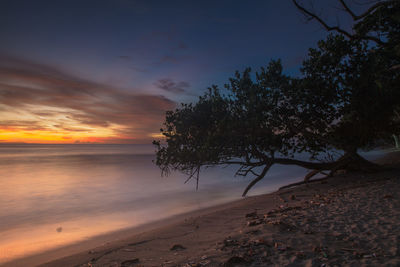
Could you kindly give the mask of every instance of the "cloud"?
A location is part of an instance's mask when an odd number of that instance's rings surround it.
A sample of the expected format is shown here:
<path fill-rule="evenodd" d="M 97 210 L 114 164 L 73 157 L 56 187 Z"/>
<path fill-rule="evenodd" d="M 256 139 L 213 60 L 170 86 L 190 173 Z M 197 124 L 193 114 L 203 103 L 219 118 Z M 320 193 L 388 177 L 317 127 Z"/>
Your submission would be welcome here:
<path fill-rule="evenodd" d="M 129 66 L 131 67 L 127 67 L 137 72 L 143 73 L 147 73 L 149 71 L 147 69 L 135 67 L 136 66 Z"/>
<path fill-rule="evenodd" d="M 159 129 L 165 115 L 165 111 L 175 108 L 175 102 L 161 95 L 139 94 L 132 93 L 108 86 L 72 76 L 48 66 L 9 57 L 0 56 L 0 115 L 2 119 L 0 126 L 2 128 L 36 129 L 59 130 L 77 132 L 89 129 L 95 132 L 96 127 L 110 130 L 112 136 L 104 136 L 104 141 L 108 138 L 114 142 L 119 139 L 123 141 L 143 140 L 148 139 L 149 134 Z M 176 83 L 165 79 L 164 88 L 168 91 L 180 92 L 190 85 L 184 82 Z M 124 136 L 116 129 L 125 129 Z"/>
<path fill-rule="evenodd" d="M 41 126 L 38 121 L 32 121 L 34 120 L 27 121 L 21 120 L 4 120 L 0 121 L 0 130 L 22 130 L 29 131 L 48 130 L 48 128 L 44 126 Z"/>
<path fill-rule="evenodd" d="M 188 45 L 182 41 L 179 41 L 179 42 L 176 48 L 178 50 L 186 50 L 188 49 Z"/>
<path fill-rule="evenodd" d="M 178 82 L 173 81 L 173 80 L 168 78 L 164 78 L 157 81 L 155 84 L 157 87 L 165 91 L 175 93 L 184 93 L 190 86 L 190 84 L 189 83 L 184 81 Z"/>
<path fill-rule="evenodd" d="M 177 55 L 173 53 L 170 53 L 172 54 L 162 56 L 161 58 L 154 63 L 155 65 L 170 64 L 179 64 L 189 59 L 190 57 L 186 55 Z"/>
<path fill-rule="evenodd" d="M 130 56 L 124 55 L 122 55 L 118 57 L 120 59 L 130 61 L 132 60 L 132 57 Z"/>

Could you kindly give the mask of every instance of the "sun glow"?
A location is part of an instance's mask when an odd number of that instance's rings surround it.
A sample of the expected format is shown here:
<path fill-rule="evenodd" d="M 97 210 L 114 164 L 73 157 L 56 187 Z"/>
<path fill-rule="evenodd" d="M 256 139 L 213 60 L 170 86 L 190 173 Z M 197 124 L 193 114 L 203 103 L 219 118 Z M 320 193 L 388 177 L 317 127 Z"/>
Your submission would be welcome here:
<path fill-rule="evenodd" d="M 102 142 L 102 140 L 112 138 L 119 138 L 118 133 L 123 127 L 116 124 L 110 124 L 106 127 L 102 127 L 98 125 L 88 125 L 73 118 L 80 114 L 76 111 L 71 109 L 39 106 L 29 106 L 17 111 L 13 110 L 4 110 L 0 111 L 0 116 L 2 119 L 0 122 L 0 142 L 11 143 L 84 143 Z"/>
<path fill-rule="evenodd" d="M 75 77 L 47 66 L 11 60 L 9 66 L 0 64 L 0 143 L 109 143 L 146 143 L 151 142 L 151 135 L 159 126 L 164 117 L 165 110 L 170 110 L 175 106 L 175 102 L 161 95 L 142 94 L 132 93 L 136 90 L 120 89 Z"/>
<path fill-rule="evenodd" d="M 108 138 L 115 136 L 112 132 L 112 130 L 106 129 L 95 129 L 89 132 L 74 132 L 60 131 L 56 132 L 44 130 L 39 130 L 29 131 L 14 129 L 7 130 L 0 130 L 0 140 L 3 142 L 7 142 L 42 143 L 65 143 L 88 142 L 95 142 L 99 139 Z"/>

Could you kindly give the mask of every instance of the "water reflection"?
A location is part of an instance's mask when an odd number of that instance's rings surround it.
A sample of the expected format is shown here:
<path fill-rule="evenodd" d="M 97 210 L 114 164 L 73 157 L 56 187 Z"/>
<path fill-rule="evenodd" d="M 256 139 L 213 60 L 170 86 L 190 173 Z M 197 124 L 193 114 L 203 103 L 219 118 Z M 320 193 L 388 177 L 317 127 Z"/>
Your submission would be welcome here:
<path fill-rule="evenodd" d="M 79 241 L 100 234 L 145 223 L 188 211 L 229 201 L 240 198 L 242 191 L 250 179 L 232 178 L 234 172 L 233 168 L 208 169 L 202 175 L 199 191 L 195 192 L 194 184 L 183 184 L 185 177 L 175 174 L 167 178 L 161 178 L 159 169 L 153 165 L 153 147 L 137 145 L 23 145 L 14 146 L 0 146 L 0 264 L 15 258 Z M 267 178 L 250 193 L 255 194 L 271 191 L 284 184 L 296 181 L 305 174 L 306 170 L 295 167 L 273 166 Z"/>

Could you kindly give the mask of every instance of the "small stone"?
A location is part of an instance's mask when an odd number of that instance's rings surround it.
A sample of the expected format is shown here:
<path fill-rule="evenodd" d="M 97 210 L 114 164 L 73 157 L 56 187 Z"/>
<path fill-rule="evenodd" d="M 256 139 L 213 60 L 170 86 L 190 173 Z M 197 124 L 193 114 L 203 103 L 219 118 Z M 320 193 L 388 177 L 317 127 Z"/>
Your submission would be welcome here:
<path fill-rule="evenodd" d="M 320 252 L 321 251 L 321 247 L 319 246 L 315 246 L 313 249 L 314 252 Z"/>
<path fill-rule="evenodd" d="M 286 248 L 282 243 L 275 242 L 274 246 L 277 250 L 282 251 L 282 252 L 287 250 L 287 246 Z"/>
<path fill-rule="evenodd" d="M 185 247 L 179 244 L 177 244 L 173 245 L 170 249 L 172 251 L 176 251 L 183 250 L 187 249 Z"/>
<path fill-rule="evenodd" d="M 249 221 L 247 222 L 247 226 L 254 226 L 258 225 L 262 223 L 262 220 L 252 220 L 254 221 Z"/>
<path fill-rule="evenodd" d="M 260 230 L 252 230 L 245 233 L 247 234 L 254 235 L 258 235 L 262 233 Z"/>
<path fill-rule="evenodd" d="M 372 255 L 363 255 L 363 258 L 371 258 L 375 257 L 371 254 Z"/>
<path fill-rule="evenodd" d="M 300 251 L 299 251 L 297 252 L 296 253 L 296 257 L 300 259 L 304 259 L 305 257 L 305 256 L 304 252 Z"/>
<path fill-rule="evenodd" d="M 133 258 L 135 259 L 128 260 L 121 262 L 121 267 L 129 267 L 133 265 L 134 264 L 135 264 L 139 263 L 139 259 L 137 258 Z"/>
<path fill-rule="evenodd" d="M 257 211 L 255 211 L 250 213 L 249 213 L 245 215 L 246 218 L 250 218 L 257 217 Z"/>
<path fill-rule="evenodd" d="M 224 240 L 224 246 L 229 247 L 229 246 L 233 246 L 238 244 L 238 241 L 234 239 L 233 239 L 230 237 L 228 237 L 228 238 Z"/>
<path fill-rule="evenodd" d="M 212 261 L 208 260 L 202 260 L 204 261 L 200 261 L 199 266 L 206 266 Z"/>
<path fill-rule="evenodd" d="M 229 260 L 225 262 L 223 266 L 226 267 L 232 267 L 240 265 L 249 265 L 247 264 L 251 263 L 242 257 L 238 256 L 234 256 L 229 259 Z"/>
<path fill-rule="evenodd" d="M 305 234 L 313 234 L 314 233 L 311 229 L 310 227 L 306 227 L 303 232 Z"/>
<path fill-rule="evenodd" d="M 264 215 L 264 219 L 271 218 L 272 217 L 276 217 L 276 214 L 270 213 L 268 213 Z"/>

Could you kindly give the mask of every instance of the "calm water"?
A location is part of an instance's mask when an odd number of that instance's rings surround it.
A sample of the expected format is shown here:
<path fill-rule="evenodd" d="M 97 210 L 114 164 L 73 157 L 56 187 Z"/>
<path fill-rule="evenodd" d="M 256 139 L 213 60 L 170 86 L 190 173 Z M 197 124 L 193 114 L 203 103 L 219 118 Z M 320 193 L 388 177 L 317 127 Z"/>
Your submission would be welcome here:
<path fill-rule="evenodd" d="M 152 162 L 154 155 L 154 147 L 147 145 L 0 145 L 0 264 L 13 259 L 82 240 L 108 232 L 142 224 L 189 211 L 238 199 L 250 178 L 233 177 L 234 168 L 219 168 L 209 169 L 201 174 L 199 191 L 195 191 L 195 182 L 184 184 L 185 176 L 175 173 L 168 177 L 160 177 L 160 171 Z M 264 180 L 251 191 L 250 195 L 270 192 L 285 184 L 296 181 L 304 177 L 306 170 L 296 167 L 274 166 Z"/>

